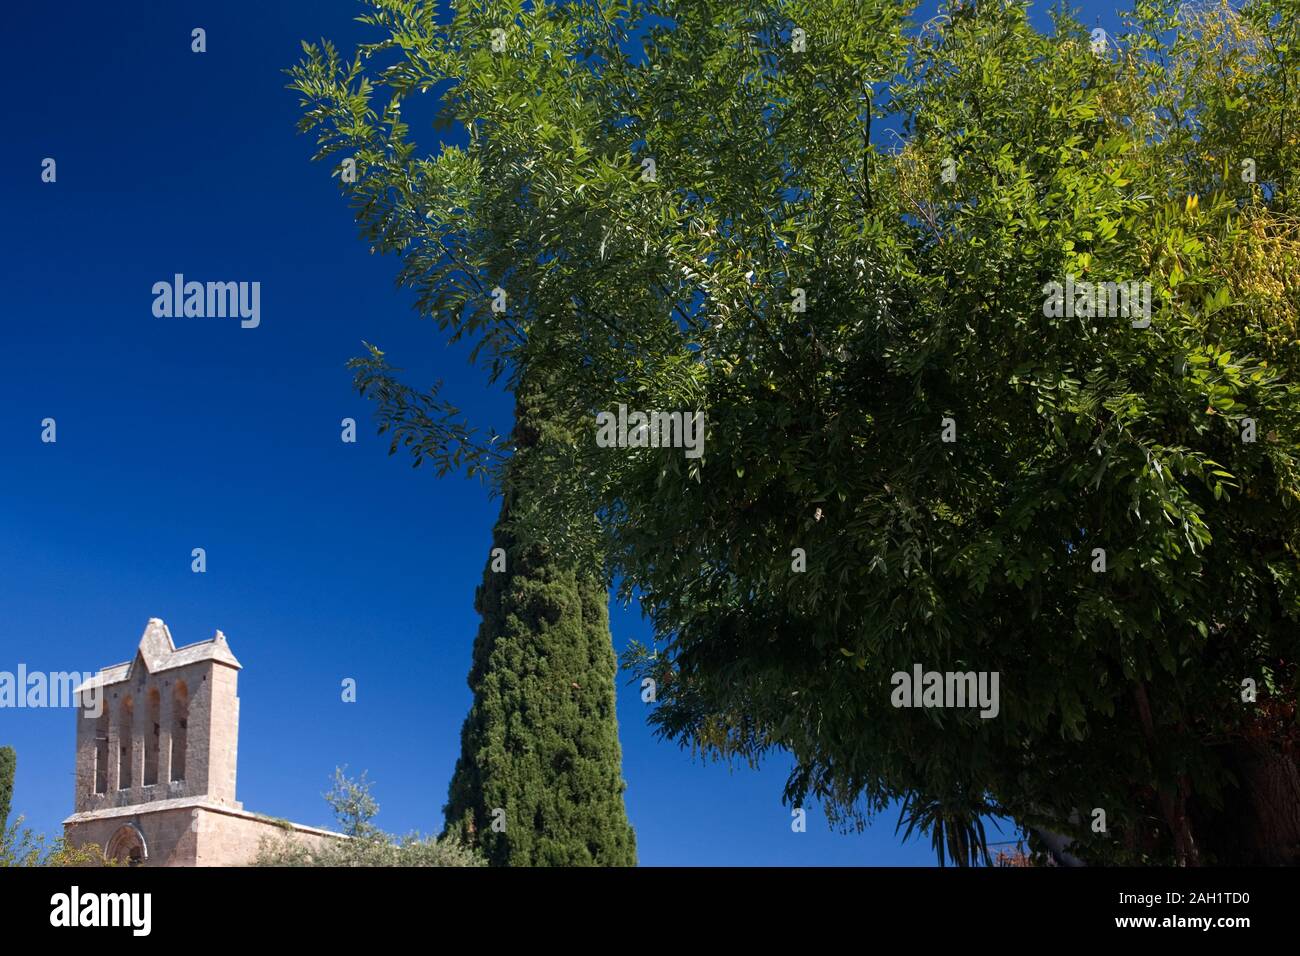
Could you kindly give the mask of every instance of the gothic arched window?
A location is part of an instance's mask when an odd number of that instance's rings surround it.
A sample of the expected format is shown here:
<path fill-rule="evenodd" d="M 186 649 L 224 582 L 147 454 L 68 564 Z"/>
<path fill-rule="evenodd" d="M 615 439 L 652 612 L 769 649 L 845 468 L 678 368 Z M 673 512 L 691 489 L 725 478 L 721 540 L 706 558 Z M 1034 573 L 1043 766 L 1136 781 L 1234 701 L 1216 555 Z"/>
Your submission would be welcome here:
<path fill-rule="evenodd" d="M 108 859 L 126 863 L 131 866 L 141 865 L 147 858 L 147 849 L 140 831 L 133 826 L 129 824 L 118 829 L 110 839 L 105 850 L 105 855 Z"/>
<path fill-rule="evenodd" d="M 95 754 L 94 775 L 94 794 L 106 794 L 108 789 L 109 748 L 110 715 L 108 705 L 101 700 L 102 709 L 100 715 L 96 720 L 94 735 Z"/>
<path fill-rule="evenodd" d="M 133 762 L 133 742 L 134 706 L 132 698 L 128 696 L 123 699 L 120 709 L 118 740 L 119 744 L 119 776 L 118 780 L 119 790 L 131 789 L 132 784 Z"/>
<path fill-rule="evenodd" d="M 143 785 L 152 786 L 158 784 L 158 773 L 161 739 L 160 693 L 155 687 L 149 690 L 147 696 L 147 720 L 145 738 L 144 771 Z"/>
<path fill-rule="evenodd" d="M 184 781 L 187 746 L 187 731 L 189 704 L 188 689 L 183 681 L 178 681 L 174 690 L 173 713 L 171 739 L 171 780 L 175 782 Z"/>

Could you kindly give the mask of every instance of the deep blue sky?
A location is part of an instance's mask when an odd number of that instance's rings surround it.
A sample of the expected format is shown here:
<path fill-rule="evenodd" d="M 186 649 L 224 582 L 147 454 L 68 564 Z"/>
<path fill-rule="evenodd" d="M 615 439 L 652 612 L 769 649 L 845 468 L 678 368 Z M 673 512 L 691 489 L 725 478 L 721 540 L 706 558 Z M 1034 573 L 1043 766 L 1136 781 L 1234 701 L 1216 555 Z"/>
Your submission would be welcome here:
<path fill-rule="evenodd" d="M 497 506 L 477 483 L 414 471 L 374 434 L 368 403 L 355 396 L 344 364 L 368 339 L 384 348 L 419 381 L 446 380 L 445 394 L 475 418 L 508 429 L 511 403 L 410 310 L 410 297 L 394 289 L 395 260 L 367 254 L 327 168 L 307 162 L 312 144 L 293 131 L 298 109 L 280 71 L 299 57 L 299 40 L 329 36 L 347 51 L 364 35 L 353 0 L 112 3 L 9 3 L 1 41 L 8 80 L 0 158 L 5 365 L 0 387 L 0 670 L 89 671 L 130 658 L 149 616 L 164 618 L 179 645 L 209 638 L 220 627 L 242 663 L 238 796 L 250 810 L 319 825 L 331 822 L 321 795 L 336 764 L 370 772 L 382 810 L 376 822 L 392 831 L 437 830 L 470 696 L 465 681 L 478 619 L 471 605 L 486 557 Z M 642 864 L 932 864 L 928 844 L 899 845 L 891 811 L 864 834 L 841 835 L 811 806 L 807 834 L 794 834 L 779 795 L 788 763 L 781 758 L 759 771 L 703 763 L 650 735 L 638 689 L 620 676 L 619 714 L 628 804 Z M 74 719 L 70 710 L 0 710 L 0 739 L 20 755 L 14 809 L 38 830 L 56 834 L 72 803 Z M 261 281 L 261 327 L 244 331 L 234 319 L 154 318 L 151 285 L 178 272 L 197 280 Z M 637 610 L 614 607 L 611 624 L 617 649 L 649 633 Z M 347 415 L 359 420 L 359 442 L 343 445 L 338 422 Z M 207 29 L 208 53 L 190 53 L 190 30 Z M 359 702 L 340 702 L 340 681 L 358 680 Z M 44 157 L 57 159 L 58 183 L 39 181 Z M 39 441 L 45 417 L 57 419 L 58 444 Z M 207 574 L 189 570 L 194 547 L 207 549 Z"/>

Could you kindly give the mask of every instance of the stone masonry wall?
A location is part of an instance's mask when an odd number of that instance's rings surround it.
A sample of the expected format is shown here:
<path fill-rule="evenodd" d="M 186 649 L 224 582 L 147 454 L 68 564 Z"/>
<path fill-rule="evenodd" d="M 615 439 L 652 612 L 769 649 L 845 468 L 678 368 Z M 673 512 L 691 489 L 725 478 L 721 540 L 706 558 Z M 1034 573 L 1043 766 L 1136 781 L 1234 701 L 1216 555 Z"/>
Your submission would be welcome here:
<path fill-rule="evenodd" d="M 183 800 L 170 802 L 182 805 L 162 808 L 140 806 L 139 811 L 107 815 L 85 814 L 89 819 L 80 820 L 75 817 L 65 825 L 65 836 L 69 844 L 78 847 L 95 842 L 103 851 L 124 828 L 135 827 L 143 839 L 146 853 L 141 865 L 149 867 L 182 866 L 241 866 L 253 863 L 263 837 L 277 842 L 287 834 L 310 847 L 320 847 L 325 841 L 344 838 L 316 828 L 282 823 L 242 811 L 194 804 Z"/>

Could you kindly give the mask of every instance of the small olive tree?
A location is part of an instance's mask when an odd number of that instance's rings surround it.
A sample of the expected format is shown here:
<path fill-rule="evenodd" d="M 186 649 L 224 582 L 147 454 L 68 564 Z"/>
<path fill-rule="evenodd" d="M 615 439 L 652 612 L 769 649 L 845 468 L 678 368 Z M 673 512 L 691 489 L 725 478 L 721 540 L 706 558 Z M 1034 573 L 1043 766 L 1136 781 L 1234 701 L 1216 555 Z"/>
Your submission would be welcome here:
<path fill-rule="evenodd" d="M 389 835 L 371 822 L 380 807 L 371 793 L 371 783 L 364 772 L 356 780 L 347 776 L 344 768 L 336 768 L 331 788 L 324 796 L 332 808 L 343 836 L 329 841 L 322 847 L 310 847 L 290 833 L 275 839 L 263 839 L 253 865 L 289 867 L 368 867 L 391 866 L 416 867 L 456 866 L 482 866 L 485 862 L 471 850 L 453 838 L 439 839 L 413 833 L 400 837 Z"/>

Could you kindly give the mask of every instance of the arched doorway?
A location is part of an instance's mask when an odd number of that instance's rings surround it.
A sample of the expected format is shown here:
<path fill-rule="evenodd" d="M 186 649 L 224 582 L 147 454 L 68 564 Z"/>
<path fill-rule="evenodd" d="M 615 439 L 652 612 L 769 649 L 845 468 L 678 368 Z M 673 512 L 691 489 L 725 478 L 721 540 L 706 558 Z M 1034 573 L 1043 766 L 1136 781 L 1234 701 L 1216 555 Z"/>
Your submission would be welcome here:
<path fill-rule="evenodd" d="M 105 854 L 108 859 L 124 863 L 130 866 L 139 866 L 148 859 L 147 847 L 142 834 L 134 825 L 128 824 L 117 830 L 109 841 Z"/>

